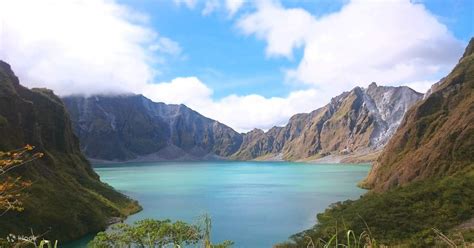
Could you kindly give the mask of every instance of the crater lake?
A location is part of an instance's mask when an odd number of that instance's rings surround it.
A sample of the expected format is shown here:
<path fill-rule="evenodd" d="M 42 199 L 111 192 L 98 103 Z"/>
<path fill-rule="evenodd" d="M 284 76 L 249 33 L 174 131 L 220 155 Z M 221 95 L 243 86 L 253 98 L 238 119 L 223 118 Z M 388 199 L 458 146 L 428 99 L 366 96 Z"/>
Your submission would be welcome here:
<path fill-rule="evenodd" d="M 99 164 L 93 167 L 104 182 L 139 202 L 144 210 L 129 217 L 125 222 L 130 223 L 146 218 L 181 220 L 191 223 L 197 223 L 202 215 L 207 214 L 212 218 L 212 239 L 215 243 L 230 239 L 235 242 L 234 247 L 256 248 L 271 247 L 277 243 L 285 241 L 293 234 L 311 227 L 316 221 L 316 214 L 324 211 L 330 204 L 340 201 L 359 198 L 366 190 L 357 187 L 357 183 L 366 176 L 370 168 L 369 164 L 356 165 L 350 164 L 315 164 L 288 162 L 235 162 L 220 161 L 216 162 L 170 162 Z M 90 235 L 82 239 L 71 243 L 67 247 L 84 247 L 94 236 Z"/>

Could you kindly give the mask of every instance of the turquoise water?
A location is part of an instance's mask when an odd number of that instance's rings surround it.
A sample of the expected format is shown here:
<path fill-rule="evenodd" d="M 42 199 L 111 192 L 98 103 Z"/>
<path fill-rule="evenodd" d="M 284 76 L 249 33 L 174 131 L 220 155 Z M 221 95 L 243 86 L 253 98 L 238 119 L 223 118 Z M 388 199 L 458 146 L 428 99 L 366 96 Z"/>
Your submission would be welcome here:
<path fill-rule="evenodd" d="M 348 199 L 356 199 L 366 191 L 356 187 L 357 182 L 366 176 L 370 166 L 364 165 L 321 164 L 317 165 L 283 162 L 162 162 L 158 163 L 137 163 L 97 165 L 95 169 L 101 179 L 132 198 L 138 200 L 143 207 L 143 211 L 126 219 L 130 223 L 145 218 L 184 220 L 190 222 L 197 221 L 202 214 L 207 213 L 211 216 L 213 223 L 212 235 L 214 243 L 227 239 L 235 241 L 235 247 L 271 247 L 275 243 L 285 241 L 290 235 L 308 228 L 314 224 L 316 214 L 323 211 L 332 203 Z M 68 247 L 82 247 L 92 237 L 88 237 Z"/>

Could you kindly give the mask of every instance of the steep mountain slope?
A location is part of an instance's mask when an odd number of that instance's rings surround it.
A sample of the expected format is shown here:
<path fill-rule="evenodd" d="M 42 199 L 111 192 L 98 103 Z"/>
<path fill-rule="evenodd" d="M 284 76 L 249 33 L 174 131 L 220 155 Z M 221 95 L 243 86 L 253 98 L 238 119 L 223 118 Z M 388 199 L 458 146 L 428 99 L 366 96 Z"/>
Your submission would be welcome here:
<path fill-rule="evenodd" d="M 399 185 L 404 185 L 412 181 L 430 178 L 438 178 L 457 173 L 464 170 L 471 170 L 474 165 L 474 59 L 474 40 L 472 39 L 459 63 L 450 74 L 432 88 L 425 98 L 408 111 L 400 127 L 388 144 L 375 164 L 364 185 L 378 191 L 386 190 Z"/>
<path fill-rule="evenodd" d="M 169 105 L 162 103 L 155 103 L 141 95 L 125 95 L 121 96 L 95 96 L 86 98 L 75 96 L 67 97 L 63 99 L 72 119 L 74 129 L 81 141 L 81 147 L 86 155 L 91 158 L 101 160 L 116 160 L 120 161 L 133 160 L 184 160 L 209 159 L 228 156 L 237 151 L 242 142 L 242 135 L 230 128 L 218 122 L 205 117 L 183 105 Z"/>
<path fill-rule="evenodd" d="M 336 230 L 342 230 L 337 234 L 341 240 L 346 238 L 346 230 L 352 230 L 356 233 L 369 232 L 379 245 L 399 247 L 471 247 L 474 241 L 474 154 L 474 37 L 470 42 L 462 58 L 449 75 L 433 86 L 425 98 L 408 110 L 401 124 L 377 160 L 363 185 L 373 190 L 357 200 L 334 203 L 323 213 L 317 214 L 317 223 L 310 229 L 291 236 L 292 242 L 280 247 L 307 247 L 309 238 L 313 240 L 329 240 Z M 434 228 L 448 236 L 455 244 L 447 244 L 435 233 Z"/>
<path fill-rule="evenodd" d="M 24 200 L 24 212 L 10 211 L 0 217 L 0 237 L 6 237 L 9 233 L 18 234 L 31 234 L 32 229 L 37 235 L 49 231 L 46 236 L 63 241 L 77 238 L 87 233 L 103 229 L 112 217 L 122 217 L 140 209 L 139 205 L 100 181 L 98 176 L 92 169 L 90 165 L 80 151 L 78 139 L 73 133 L 69 117 L 60 99 L 47 89 L 36 89 L 30 90 L 20 85 L 18 79 L 11 70 L 10 66 L 1 60 L 0 63 L 0 150 L 5 151 L 22 147 L 26 144 L 37 146 L 36 150 L 45 154 L 43 158 L 15 169 L 11 175 L 21 177 L 32 182 L 31 187 L 25 188 L 24 193 L 28 195 Z"/>
<path fill-rule="evenodd" d="M 331 103 L 310 113 L 294 115 L 285 127 L 274 127 L 266 132 L 256 129 L 243 135 L 220 123 L 205 117 L 183 105 L 169 105 L 162 103 L 155 103 L 140 95 L 78 97 L 72 96 L 63 99 L 72 119 L 74 129 L 81 141 L 81 147 L 87 156 L 92 159 L 121 161 L 134 160 L 188 160 L 222 158 L 241 160 L 261 159 L 270 160 L 309 160 L 331 155 L 348 155 L 361 156 L 381 150 L 398 126 L 405 112 L 415 102 L 423 96 L 407 87 L 382 87 L 373 83 L 366 89 L 357 87 L 332 99 Z"/>
<path fill-rule="evenodd" d="M 398 126 L 406 110 L 418 100 L 422 98 L 422 94 L 416 92 L 407 87 L 382 87 L 373 83 L 366 89 L 357 87 L 332 99 L 329 104 L 308 114 L 298 114 L 292 117 L 285 127 L 275 127 L 264 133 L 256 129 L 245 135 L 244 142 L 239 150 L 232 157 L 236 159 L 255 159 L 281 158 L 285 160 L 305 160 L 319 158 L 327 155 L 366 154 L 376 151 L 384 146 Z"/>

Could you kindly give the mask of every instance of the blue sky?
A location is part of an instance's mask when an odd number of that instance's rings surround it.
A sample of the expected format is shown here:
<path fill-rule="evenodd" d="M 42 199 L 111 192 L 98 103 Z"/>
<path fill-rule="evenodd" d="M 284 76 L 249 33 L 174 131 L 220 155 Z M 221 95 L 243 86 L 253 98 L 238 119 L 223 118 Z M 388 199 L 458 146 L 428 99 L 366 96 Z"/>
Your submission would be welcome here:
<path fill-rule="evenodd" d="M 140 0 L 136 1 L 119 1 L 149 15 L 153 28 L 163 35 L 172 39 L 180 44 L 186 59 L 173 59 L 165 68 L 159 67 L 164 74 L 157 76 L 157 81 L 168 81 L 181 76 L 197 76 L 215 91 L 212 97 L 217 99 L 232 94 L 245 95 L 255 93 L 266 97 L 279 96 L 283 97 L 293 90 L 304 88 L 307 86 L 285 83 L 285 76 L 282 69 L 296 66 L 301 59 L 303 49 L 296 49 L 292 59 L 282 58 L 268 58 L 265 54 L 265 42 L 245 35 L 235 27 L 234 20 L 252 9 L 250 5 L 231 18 L 223 11 L 216 12 L 206 16 L 201 15 L 201 6 L 204 2 L 198 2 L 195 7 L 191 9 L 177 4 L 172 1 L 158 1 Z M 466 0 L 428 0 L 415 2 L 422 4 L 461 41 L 468 42 L 474 32 L 473 23 L 474 1 Z M 302 8 L 314 15 L 320 17 L 340 10 L 349 1 L 345 0 L 318 0 L 314 1 L 302 0 L 281 1 L 286 8 Z"/>
<path fill-rule="evenodd" d="M 198 7 L 191 9 L 178 5 L 170 1 L 124 1 L 122 2 L 142 12 L 149 13 L 153 27 L 161 34 L 178 42 L 183 49 L 186 58 L 174 60 L 168 64 L 166 68 L 160 68 L 164 74 L 157 77 L 157 81 L 167 81 L 180 76 L 197 76 L 207 83 L 214 91 L 213 97 L 219 98 L 232 94 L 246 94 L 257 93 L 267 97 L 285 95 L 294 87 L 284 83 L 283 74 L 279 68 L 295 65 L 300 53 L 294 60 L 282 59 L 267 59 L 264 52 L 265 48 L 265 43 L 244 35 L 236 29 L 234 23 L 225 12 L 218 12 L 204 17 Z"/>
<path fill-rule="evenodd" d="M 474 31 L 474 0 L 389 0 L 385 1 L 365 0 L 254 0 L 78 0 L 74 1 L 52 0 L 16 0 L 12 1 L 0 1 L 0 58 L 10 64 L 24 85 L 31 87 L 48 87 L 60 95 L 129 94 L 142 94 L 154 101 L 172 104 L 184 104 L 206 116 L 217 120 L 243 132 L 256 128 L 268 129 L 275 125 L 284 125 L 291 116 L 297 113 L 308 112 L 327 104 L 330 99 L 357 86 L 364 87 L 375 81 L 380 85 L 397 86 L 404 85 L 423 92 L 449 72 L 457 62 Z"/>

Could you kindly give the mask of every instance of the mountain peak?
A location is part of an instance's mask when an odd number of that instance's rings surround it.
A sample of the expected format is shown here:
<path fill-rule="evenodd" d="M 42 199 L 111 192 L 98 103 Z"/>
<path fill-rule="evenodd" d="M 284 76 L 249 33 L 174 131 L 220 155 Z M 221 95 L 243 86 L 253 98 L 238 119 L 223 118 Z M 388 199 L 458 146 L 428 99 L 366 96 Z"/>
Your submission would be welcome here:
<path fill-rule="evenodd" d="M 340 155 L 367 154 L 379 149 L 384 146 L 398 126 L 405 111 L 423 96 L 415 91 L 404 90 L 400 87 L 385 87 L 372 83 L 367 90 L 357 86 L 351 90 L 333 98 L 327 105 L 308 114 L 297 114 L 291 117 L 287 125 L 280 127 L 275 127 L 264 133 L 255 130 L 246 134 L 241 147 L 234 157 L 240 159 L 271 159 L 278 158 L 288 160 L 304 160 L 320 156 L 325 156 L 329 154 Z"/>
<path fill-rule="evenodd" d="M 368 86 L 369 90 L 371 88 L 375 88 L 379 86 L 375 83 L 377 82 L 373 82 Z"/>
<path fill-rule="evenodd" d="M 474 38 L 473 36 L 470 40 L 470 41 L 467 47 L 466 48 L 464 53 L 461 59 L 461 60 L 466 57 L 474 53 Z"/>
<path fill-rule="evenodd" d="M 473 155 L 474 116 L 473 112 L 474 102 L 472 95 L 474 84 L 474 62 L 472 54 L 474 53 L 474 42 L 472 38 L 463 57 L 450 74 L 434 85 L 424 98 L 416 104 L 407 112 L 398 128 L 374 165 L 363 185 L 378 191 L 385 191 L 394 187 L 429 178 L 439 178 L 457 173 L 473 165 Z"/>
<path fill-rule="evenodd" d="M 63 100 L 72 118 L 73 126 L 81 141 L 81 147 L 86 155 L 91 158 L 101 160 L 117 160 L 121 161 L 134 160 L 197 160 L 209 157 L 223 157 L 228 156 L 238 150 L 242 141 L 242 136 L 229 127 L 214 120 L 208 118 L 191 109 L 184 105 L 157 103 L 141 95 L 131 95 L 129 96 L 109 96 L 101 101 L 92 101 L 93 97 L 86 98 L 82 97 L 65 97 Z"/>
<path fill-rule="evenodd" d="M 11 71 L 11 66 L 9 64 L 2 60 L 0 60 L 0 68 L 10 71 Z"/>

